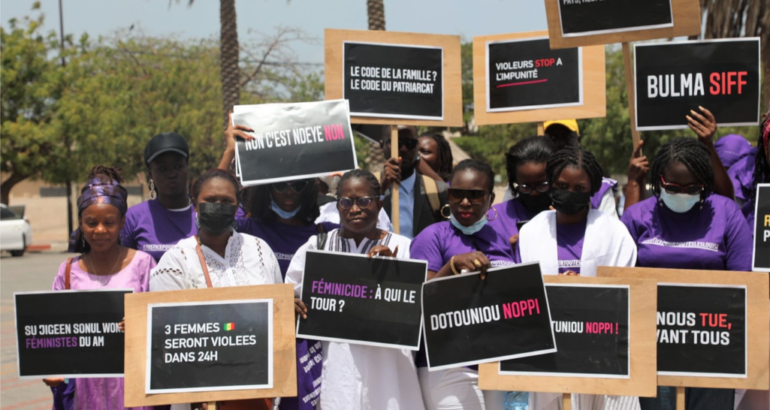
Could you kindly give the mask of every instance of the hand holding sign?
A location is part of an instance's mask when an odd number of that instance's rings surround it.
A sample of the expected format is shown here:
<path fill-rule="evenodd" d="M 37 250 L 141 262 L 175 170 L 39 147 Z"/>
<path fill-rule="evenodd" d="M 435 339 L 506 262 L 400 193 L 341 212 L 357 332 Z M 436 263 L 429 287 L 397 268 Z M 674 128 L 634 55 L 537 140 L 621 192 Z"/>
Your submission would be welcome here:
<path fill-rule="evenodd" d="M 705 108 L 698 106 L 699 110 L 704 114 L 702 115 L 693 110 L 690 111 L 690 115 L 687 115 L 688 125 L 698 136 L 699 140 L 708 146 L 713 145 L 713 138 L 716 132 L 717 128 L 716 120 L 711 112 Z"/>
<path fill-rule="evenodd" d="M 647 157 L 641 154 L 644 143 L 641 139 L 639 144 L 634 150 L 628 169 L 628 178 L 629 182 L 633 181 L 641 185 L 642 185 L 650 169 L 649 161 Z"/>
<path fill-rule="evenodd" d="M 480 276 L 481 280 L 484 280 L 486 276 L 487 270 L 491 268 L 491 263 L 487 257 L 481 252 L 476 251 L 463 254 L 455 255 L 449 263 L 455 266 L 451 267 L 454 271 L 462 273 L 467 272 L 480 272 Z"/>

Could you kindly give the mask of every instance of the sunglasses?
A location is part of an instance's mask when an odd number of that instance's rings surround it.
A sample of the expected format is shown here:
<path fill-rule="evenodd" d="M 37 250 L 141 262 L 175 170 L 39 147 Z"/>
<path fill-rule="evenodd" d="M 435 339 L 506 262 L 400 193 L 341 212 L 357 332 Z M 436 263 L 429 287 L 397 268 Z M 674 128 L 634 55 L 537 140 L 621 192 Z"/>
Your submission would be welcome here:
<path fill-rule="evenodd" d="M 466 198 L 473 204 L 482 204 L 486 200 L 487 192 L 483 190 L 467 189 L 450 188 L 448 191 L 448 198 L 449 202 L 456 203 L 460 203 Z"/>
<path fill-rule="evenodd" d="M 308 186 L 308 181 L 295 181 L 293 182 L 284 182 L 276 183 L 272 184 L 272 189 L 279 193 L 285 193 L 289 187 L 296 193 L 300 193 Z"/>
<path fill-rule="evenodd" d="M 514 189 L 522 194 L 528 195 L 535 191 L 542 193 L 547 193 L 550 189 L 550 184 L 546 181 L 545 181 L 533 186 L 525 184 L 520 184 L 514 183 Z"/>
<path fill-rule="evenodd" d="M 415 148 L 418 144 L 418 140 L 410 138 L 407 138 L 403 139 L 398 139 L 398 145 L 399 149 L 403 147 L 405 147 L 409 150 L 411 150 Z M 390 138 L 385 140 L 385 145 L 390 146 L 391 144 Z"/>
<path fill-rule="evenodd" d="M 699 184 L 681 185 L 673 183 L 667 183 L 661 175 L 661 186 L 667 193 L 672 194 L 678 194 L 682 193 L 690 195 L 700 194 L 704 189 L 704 184 Z"/>
<path fill-rule="evenodd" d="M 352 208 L 355 203 L 360 209 L 368 209 L 376 198 L 377 199 L 379 197 L 369 196 L 364 197 L 352 198 L 345 197 L 339 198 L 338 203 L 339 207 L 346 210 Z"/>

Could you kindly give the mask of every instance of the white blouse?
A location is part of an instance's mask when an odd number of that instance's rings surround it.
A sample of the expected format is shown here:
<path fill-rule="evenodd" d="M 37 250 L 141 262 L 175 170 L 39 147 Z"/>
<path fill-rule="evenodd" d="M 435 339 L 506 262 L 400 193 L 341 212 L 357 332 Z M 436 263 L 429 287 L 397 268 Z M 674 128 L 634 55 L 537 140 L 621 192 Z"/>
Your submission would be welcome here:
<path fill-rule="evenodd" d="M 225 287 L 282 283 L 282 278 L 278 262 L 272 250 L 263 239 L 234 231 L 227 244 L 224 258 L 206 246 L 200 245 L 213 287 Z M 206 288 L 207 285 L 196 249 L 197 241 L 195 237 L 189 237 L 181 241 L 171 249 L 165 253 L 151 273 L 150 284 L 150 291 L 159 291 Z"/>

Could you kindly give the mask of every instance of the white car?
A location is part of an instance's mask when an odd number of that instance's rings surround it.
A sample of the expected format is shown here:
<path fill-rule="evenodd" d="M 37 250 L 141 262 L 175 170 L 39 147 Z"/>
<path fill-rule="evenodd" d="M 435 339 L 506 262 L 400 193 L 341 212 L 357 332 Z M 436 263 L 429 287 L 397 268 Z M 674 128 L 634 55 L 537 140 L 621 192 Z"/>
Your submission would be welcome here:
<path fill-rule="evenodd" d="M 4 204 L 0 204 L 0 250 L 5 251 L 10 251 L 11 255 L 17 257 L 23 255 L 27 246 L 32 242 L 32 231 L 29 222 L 23 217 L 24 209 L 23 207 L 15 211 Z"/>

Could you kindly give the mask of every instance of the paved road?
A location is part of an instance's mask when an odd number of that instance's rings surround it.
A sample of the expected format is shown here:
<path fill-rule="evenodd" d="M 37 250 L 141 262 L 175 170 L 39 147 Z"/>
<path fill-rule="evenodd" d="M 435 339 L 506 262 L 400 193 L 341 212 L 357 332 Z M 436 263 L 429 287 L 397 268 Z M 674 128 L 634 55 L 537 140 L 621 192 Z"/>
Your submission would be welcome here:
<path fill-rule="evenodd" d="M 63 253 L 27 253 L 23 257 L 15 258 L 3 255 L 0 259 L 0 377 L 0 409 L 5 410 L 34 410 L 51 409 L 52 402 L 50 390 L 39 380 L 19 380 L 16 359 L 16 333 L 14 321 L 13 292 L 27 291 L 50 290 L 55 275 L 61 262 L 65 260 L 67 255 Z"/>

